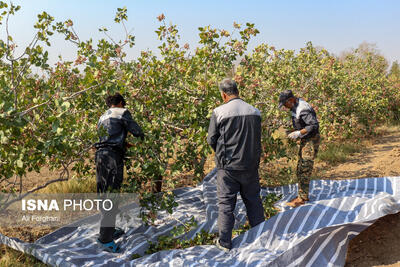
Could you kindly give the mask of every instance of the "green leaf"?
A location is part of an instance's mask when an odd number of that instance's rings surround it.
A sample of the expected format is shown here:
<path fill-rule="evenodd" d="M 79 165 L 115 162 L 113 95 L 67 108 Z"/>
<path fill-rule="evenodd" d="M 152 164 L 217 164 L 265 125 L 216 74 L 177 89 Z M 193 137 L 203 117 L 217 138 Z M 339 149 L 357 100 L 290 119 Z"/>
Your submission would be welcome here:
<path fill-rule="evenodd" d="M 65 109 L 63 110 L 68 110 L 70 107 L 71 106 L 70 102 L 66 101 L 67 102 L 63 102 L 62 107 Z"/>
<path fill-rule="evenodd" d="M 22 168 L 23 166 L 23 161 L 20 159 L 19 159 L 16 161 L 17 167 Z"/>
<path fill-rule="evenodd" d="M 56 135 L 61 135 L 62 131 L 63 133 L 63 128 L 59 127 L 58 126 L 56 133 L 58 134 Z"/>

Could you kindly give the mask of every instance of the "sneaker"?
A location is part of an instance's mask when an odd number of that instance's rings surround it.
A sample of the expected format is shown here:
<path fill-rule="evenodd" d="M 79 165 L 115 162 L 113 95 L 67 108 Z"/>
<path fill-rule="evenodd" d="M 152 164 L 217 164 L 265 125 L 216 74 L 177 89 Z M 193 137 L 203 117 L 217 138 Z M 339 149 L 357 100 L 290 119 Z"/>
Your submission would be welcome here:
<path fill-rule="evenodd" d="M 107 243 L 103 243 L 99 240 L 97 238 L 97 243 L 101 246 L 103 250 L 113 253 L 120 253 L 121 251 L 119 245 L 118 245 L 113 241 Z"/>
<path fill-rule="evenodd" d="M 125 234 L 124 230 L 118 227 L 115 227 L 114 232 L 112 237 L 113 239 L 117 239 L 123 235 Z"/>
<path fill-rule="evenodd" d="M 296 199 L 291 200 L 291 201 L 286 203 L 286 205 L 294 208 L 305 204 L 305 203 L 310 200 L 307 198 L 308 199 L 303 199 L 299 197 L 294 198 Z"/>
<path fill-rule="evenodd" d="M 226 252 L 229 252 L 230 250 L 230 249 L 225 247 L 221 245 L 218 238 L 217 237 L 214 241 L 215 246 L 218 246 L 216 247 Z"/>

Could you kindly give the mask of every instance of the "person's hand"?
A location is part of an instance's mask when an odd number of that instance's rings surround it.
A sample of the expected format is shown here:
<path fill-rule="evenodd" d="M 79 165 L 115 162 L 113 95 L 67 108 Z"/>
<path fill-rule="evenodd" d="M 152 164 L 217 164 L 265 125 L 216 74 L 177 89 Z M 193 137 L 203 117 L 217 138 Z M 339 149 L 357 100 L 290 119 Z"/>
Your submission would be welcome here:
<path fill-rule="evenodd" d="M 288 135 L 294 131 L 294 129 L 285 129 L 286 136 L 287 135 Z"/>
<path fill-rule="evenodd" d="M 288 139 L 289 138 L 293 140 L 297 139 L 301 136 L 301 132 L 299 131 L 295 131 L 291 133 L 288 135 Z"/>

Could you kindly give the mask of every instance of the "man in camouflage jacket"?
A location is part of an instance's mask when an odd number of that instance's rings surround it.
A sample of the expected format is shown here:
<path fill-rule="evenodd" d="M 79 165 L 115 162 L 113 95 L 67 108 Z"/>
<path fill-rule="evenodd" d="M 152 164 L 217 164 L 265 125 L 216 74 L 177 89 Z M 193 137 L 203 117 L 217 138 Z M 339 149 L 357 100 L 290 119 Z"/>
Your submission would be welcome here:
<path fill-rule="evenodd" d="M 294 96 L 291 90 L 286 90 L 281 92 L 279 98 L 279 107 L 280 109 L 283 105 L 291 111 L 291 115 L 293 127 L 295 130 L 288 135 L 288 138 L 295 140 L 300 139 L 299 146 L 297 168 L 296 173 L 298 185 L 298 196 L 287 204 L 288 205 L 294 207 L 302 205 L 309 200 L 308 196 L 309 190 L 309 183 L 313 169 L 314 161 L 317 155 L 320 143 L 319 124 L 314 110 L 309 103 L 302 99 Z"/>

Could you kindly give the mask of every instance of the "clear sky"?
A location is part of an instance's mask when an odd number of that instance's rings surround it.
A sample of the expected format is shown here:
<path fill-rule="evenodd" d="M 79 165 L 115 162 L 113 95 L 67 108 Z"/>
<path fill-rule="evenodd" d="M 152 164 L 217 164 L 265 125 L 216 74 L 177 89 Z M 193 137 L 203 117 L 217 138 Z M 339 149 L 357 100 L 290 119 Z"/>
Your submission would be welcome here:
<path fill-rule="evenodd" d="M 252 47 L 260 43 L 265 42 L 278 48 L 293 49 L 297 51 L 308 41 L 312 41 L 314 45 L 323 47 L 336 54 L 356 47 L 364 41 L 376 44 L 381 53 L 390 61 L 400 61 L 400 0 L 283 0 L 279 1 L 231 0 L 197 1 L 171 0 L 143 1 L 111 0 L 15 0 L 13 2 L 23 7 L 10 21 L 11 34 L 21 48 L 27 44 L 34 33 L 33 25 L 37 18 L 36 15 L 44 11 L 49 12 L 57 22 L 72 18 L 76 30 L 81 39 L 97 39 L 104 36 L 97 29 L 103 26 L 108 28 L 111 35 L 117 39 L 123 36 L 123 30 L 114 24 L 113 20 L 117 8 L 126 6 L 128 10 L 128 28 L 133 28 L 133 33 L 136 37 L 136 46 L 129 51 L 129 58 L 134 58 L 139 51 L 148 49 L 155 50 L 159 43 L 154 32 L 160 24 L 156 18 L 161 12 L 165 14 L 167 23 L 177 24 L 180 31 L 182 43 L 188 42 L 192 47 L 199 40 L 197 27 L 209 25 L 216 28 L 223 28 L 231 32 L 233 22 L 241 23 L 254 22 L 261 33 L 250 43 Z M 63 41 L 61 37 L 53 37 L 52 46 L 49 50 L 51 62 L 55 62 L 59 54 L 63 55 L 64 59 L 72 60 L 75 54 L 73 46 Z M 4 24 L 1 28 L 1 35 L 4 39 Z"/>

